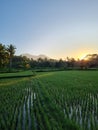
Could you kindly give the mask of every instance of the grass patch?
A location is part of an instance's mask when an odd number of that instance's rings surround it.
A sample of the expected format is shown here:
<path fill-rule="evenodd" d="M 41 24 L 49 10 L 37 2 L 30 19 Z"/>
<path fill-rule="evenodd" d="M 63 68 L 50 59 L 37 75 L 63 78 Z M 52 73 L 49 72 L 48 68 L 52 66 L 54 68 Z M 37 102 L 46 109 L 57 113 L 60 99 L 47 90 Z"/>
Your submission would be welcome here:
<path fill-rule="evenodd" d="M 0 75 L 0 79 L 7 78 L 17 78 L 20 77 L 18 78 L 23 77 L 28 77 L 35 76 L 35 72 L 33 72 L 30 70 L 28 71 L 24 71 L 11 73 L 1 73 Z"/>

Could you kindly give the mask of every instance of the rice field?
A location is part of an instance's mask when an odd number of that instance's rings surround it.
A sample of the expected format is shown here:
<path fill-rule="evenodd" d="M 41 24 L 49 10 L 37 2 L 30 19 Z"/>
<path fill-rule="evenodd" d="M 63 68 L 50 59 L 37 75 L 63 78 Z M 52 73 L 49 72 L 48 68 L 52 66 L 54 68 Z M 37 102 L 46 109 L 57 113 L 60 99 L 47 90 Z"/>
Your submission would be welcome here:
<path fill-rule="evenodd" d="M 98 130 L 98 71 L 62 71 L 58 72 L 49 72 L 37 74 L 35 77 L 31 77 L 7 79 L 0 79 L 0 130 Z"/>

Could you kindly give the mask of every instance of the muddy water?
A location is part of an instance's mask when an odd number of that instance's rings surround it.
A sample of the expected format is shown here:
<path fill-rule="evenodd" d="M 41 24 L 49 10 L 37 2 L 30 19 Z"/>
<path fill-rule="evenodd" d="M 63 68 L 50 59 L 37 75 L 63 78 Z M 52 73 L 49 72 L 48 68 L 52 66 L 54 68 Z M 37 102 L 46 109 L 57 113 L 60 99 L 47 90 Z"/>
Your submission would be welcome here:
<path fill-rule="evenodd" d="M 23 105 L 22 103 L 19 109 L 18 118 L 18 127 L 20 123 L 21 124 L 20 118 L 21 120 L 22 118 L 22 127 L 21 125 L 22 128 L 20 129 L 25 130 L 27 129 L 30 130 L 32 129 L 31 123 L 32 125 L 33 120 L 32 122 L 31 111 L 32 110 L 34 106 L 34 102 L 36 99 L 36 93 L 32 90 L 29 88 L 25 88 L 24 91 L 25 91 L 25 95 Z M 34 116 L 35 128 L 37 124 L 36 122 L 36 118 Z M 19 127 L 15 128 L 18 129 L 18 128 Z"/>
<path fill-rule="evenodd" d="M 30 96 L 29 94 L 27 101 L 27 107 L 28 111 L 27 109 L 28 115 L 28 120 L 29 130 L 31 129 L 31 119 L 30 108 L 31 110 L 30 105 Z"/>
<path fill-rule="evenodd" d="M 24 102 L 23 109 L 23 119 L 22 130 L 25 130 L 25 125 L 26 113 L 25 103 Z"/>
<path fill-rule="evenodd" d="M 98 106 L 97 108 L 98 104 L 98 100 L 97 96 L 92 96 L 94 95 L 90 93 L 88 94 L 87 95 L 87 99 L 83 101 L 83 99 L 79 104 L 73 105 L 65 106 L 66 108 L 67 106 L 68 112 L 67 114 L 65 107 L 63 110 L 65 117 L 70 117 L 68 118 L 71 120 L 75 120 L 77 123 L 78 124 L 81 126 L 82 129 L 84 125 L 85 126 L 86 126 L 88 130 L 91 130 L 92 125 L 93 126 L 95 127 L 98 123 L 98 116 L 96 115 L 98 111 Z M 67 115 L 68 113 L 68 116 Z"/>
<path fill-rule="evenodd" d="M 70 118 L 68 119 L 73 120 L 78 124 L 79 124 L 81 128 L 86 129 L 87 127 L 87 130 L 91 130 L 92 124 L 95 127 L 98 123 L 98 115 L 95 113 L 98 113 L 98 95 L 94 96 L 90 93 L 88 94 L 87 94 L 85 99 L 87 100 L 85 100 L 81 99 L 81 101 L 77 103 L 71 104 L 69 103 L 67 104 L 68 101 L 66 101 L 65 108 L 63 108 L 63 110 L 65 117 Z M 36 117 L 36 114 L 32 111 L 33 115 L 33 120 L 32 117 L 31 111 L 32 109 L 33 111 L 34 105 L 35 104 L 37 97 L 37 93 L 30 88 L 26 88 L 25 91 L 26 95 L 25 93 L 25 98 L 24 102 L 21 107 L 22 107 L 21 112 L 22 112 L 21 116 L 22 115 L 22 130 L 29 129 L 27 130 L 32 130 L 32 121 L 34 124 L 35 129 L 38 129 L 38 125 Z M 20 120 L 21 117 L 20 116 L 20 112 L 19 115 L 17 116 L 19 116 L 18 120 Z"/>

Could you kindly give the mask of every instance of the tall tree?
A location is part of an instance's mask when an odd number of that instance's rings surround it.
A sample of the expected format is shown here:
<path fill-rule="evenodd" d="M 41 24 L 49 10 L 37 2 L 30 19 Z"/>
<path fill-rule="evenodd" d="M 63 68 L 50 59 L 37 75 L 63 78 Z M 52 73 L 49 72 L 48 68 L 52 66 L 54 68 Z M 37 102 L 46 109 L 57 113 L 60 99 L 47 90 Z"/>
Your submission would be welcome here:
<path fill-rule="evenodd" d="M 0 43 L 0 69 L 3 65 L 4 57 L 5 50 L 5 46 Z"/>
<path fill-rule="evenodd" d="M 1 42 L 0 45 L 0 68 L 5 68 L 3 67 L 7 66 L 8 60 L 8 53 L 7 53 L 5 45 L 4 46 Z"/>
<path fill-rule="evenodd" d="M 14 45 L 10 44 L 11 45 L 8 45 L 7 49 L 9 56 L 9 71 L 11 71 L 12 65 L 12 59 L 15 53 L 15 51 L 16 47 Z"/>

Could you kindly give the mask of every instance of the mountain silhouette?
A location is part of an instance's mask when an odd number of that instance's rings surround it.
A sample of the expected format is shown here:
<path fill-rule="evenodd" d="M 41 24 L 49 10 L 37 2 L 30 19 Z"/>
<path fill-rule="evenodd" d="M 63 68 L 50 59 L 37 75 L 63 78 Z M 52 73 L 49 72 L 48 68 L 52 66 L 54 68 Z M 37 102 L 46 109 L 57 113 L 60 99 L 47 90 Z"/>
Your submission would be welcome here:
<path fill-rule="evenodd" d="M 21 54 L 21 56 L 25 56 L 30 59 L 37 60 L 40 58 L 45 59 L 45 58 L 50 59 L 49 57 L 43 54 L 38 55 L 34 55 L 27 53 L 23 53 L 25 54 Z"/>

